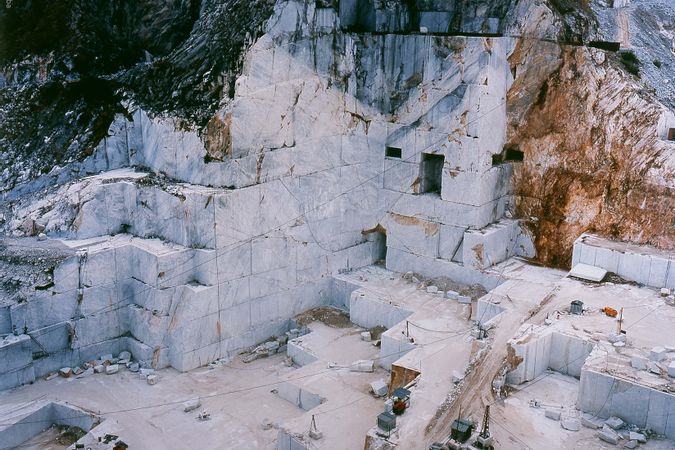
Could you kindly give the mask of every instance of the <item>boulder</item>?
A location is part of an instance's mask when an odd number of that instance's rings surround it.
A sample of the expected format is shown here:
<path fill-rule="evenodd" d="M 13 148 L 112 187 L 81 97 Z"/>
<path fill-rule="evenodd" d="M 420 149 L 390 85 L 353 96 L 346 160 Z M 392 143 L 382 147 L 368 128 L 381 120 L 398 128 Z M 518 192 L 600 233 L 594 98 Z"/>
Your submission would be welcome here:
<path fill-rule="evenodd" d="M 358 360 L 351 364 L 350 371 L 357 372 L 374 372 L 374 360 Z"/>
<path fill-rule="evenodd" d="M 365 331 L 360 334 L 362 340 L 366 342 L 371 342 L 372 340 L 372 336 L 370 332 L 371 331 Z"/>
<path fill-rule="evenodd" d="M 673 378 L 675 378 L 675 359 L 673 362 L 672 360 L 668 367 L 668 375 Z"/>
<path fill-rule="evenodd" d="M 647 441 L 646 437 L 643 433 L 634 432 L 630 431 L 629 434 L 628 439 L 634 441 L 632 440 L 637 441 L 640 443 L 646 443 Z"/>
<path fill-rule="evenodd" d="M 64 367 L 66 368 L 61 368 L 59 371 L 59 375 L 62 377 L 66 378 L 70 377 L 73 373 L 73 372 L 72 368 L 68 367 Z"/>
<path fill-rule="evenodd" d="M 105 366 L 101 364 L 102 365 L 98 365 L 94 366 L 94 372 L 97 373 L 101 373 L 105 371 Z"/>
<path fill-rule="evenodd" d="M 608 428 L 603 428 L 597 432 L 597 436 L 603 441 L 614 445 L 617 445 L 619 441 L 619 437 L 617 433 L 616 433 L 612 430 Z"/>
<path fill-rule="evenodd" d="M 119 361 L 120 360 L 123 360 L 130 361 L 132 357 L 130 352 L 126 351 L 122 351 L 118 356 Z"/>
<path fill-rule="evenodd" d="M 118 373 L 119 369 L 119 365 L 117 364 L 110 364 L 112 365 L 108 365 L 105 369 L 107 375 L 110 375 Z"/>
<path fill-rule="evenodd" d="M 579 431 L 581 428 L 581 423 L 578 419 L 574 418 L 566 418 L 561 421 L 561 427 L 567 430 L 572 431 Z"/>
<path fill-rule="evenodd" d="M 634 368 L 638 370 L 646 370 L 647 368 L 647 359 L 639 356 L 636 356 L 631 358 L 631 366 Z"/>
<path fill-rule="evenodd" d="M 130 363 L 128 367 L 131 372 L 139 372 L 140 368 L 140 367 L 139 363 Z"/>
<path fill-rule="evenodd" d="M 156 385 L 159 380 L 159 376 L 155 374 L 152 374 L 147 376 L 146 380 L 149 385 Z"/>
<path fill-rule="evenodd" d="M 195 398 L 184 403 L 184 412 L 190 412 L 194 410 L 195 410 L 201 406 L 201 401 L 199 398 Z"/>
<path fill-rule="evenodd" d="M 662 346 L 657 346 L 651 349 L 650 356 L 651 361 L 657 362 L 661 361 L 666 358 L 667 352 L 667 350 Z"/>
<path fill-rule="evenodd" d="M 598 429 L 603 427 L 603 423 L 602 420 L 597 418 L 592 415 L 588 414 L 583 414 L 580 420 L 582 426 L 592 429 Z"/>
<path fill-rule="evenodd" d="M 380 379 L 381 380 L 377 380 L 370 383 L 370 386 L 374 395 L 378 397 L 383 397 L 387 395 L 388 391 L 388 386 L 384 380 Z"/>
<path fill-rule="evenodd" d="M 559 421 L 561 417 L 561 411 L 558 409 L 546 409 L 545 412 L 545 417 L 556 421 Z"/>
<path fill-rule="evenodd" d="M 625 422 L 621 419 L 615 416 L 613 416 L 605 420 L 605 424 L 609 427 L 614 430 L 617 430 L 625 426 Z"/>
<path fill-rule="evenodd" d="M 648 367 L 649 372 L 659 375 L 661 375 L 661 369 L 657 363 L 653 362 L 649 362 Z"/>

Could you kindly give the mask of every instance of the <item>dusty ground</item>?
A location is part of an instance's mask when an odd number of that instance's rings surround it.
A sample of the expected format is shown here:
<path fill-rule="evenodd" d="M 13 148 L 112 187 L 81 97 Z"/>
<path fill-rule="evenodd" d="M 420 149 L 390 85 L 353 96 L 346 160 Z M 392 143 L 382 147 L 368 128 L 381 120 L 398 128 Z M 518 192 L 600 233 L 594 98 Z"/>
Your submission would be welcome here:
<path fill-rule="evenodd" d="M 66 450 L 70 445 L 74 443 L 85 434 L 83 431 L 77 428 L 53 426 L 36 436 L 22 445 L 21 448 L 25 450 Z"/>
<path fill-rule="evenodd" d="M 332 327 L 339 328 L 346 328 L 352 326 L 347 312 L 333 307 L 319 307 L 307 311 L 295 317 L 294 320 L 301 326 L 311 324 L 309 323 L 317 321 Z"/>
<path fill-rule="evenodd" d="M 239 361 L 233 361 L 229 365 L 213 369 L 202 368 L 186 373 L 180 373 L 171 368 L 160 371 L 161 380 L 156 386 L 150 386 L 136 374 L 125 370 L 115 375 L 99 374 L 81 379 L 67 379 L 59 378 L 49 381 L 39 380 L 35 384 L 0 393 L 0 405 L 23 404 L 37 398 L 46 400 L 58 399 L 100 414 L 107 429 L 116 434 L 133 448 L 183 449 L 187 446 L 203 449 L 275 449 L 277 430 L 273 428 L 264 430 L 261 425 L 266 420 L 277 422 L 301 415 L 303 411 L 271 392 L 277 385 L 280 375 L 295 371 L 282 363 L 286 355 L 279 354 L 244 365 Z M 183 402 L 196 397 L 202 397 L 202 408 L 190 413 L 183 413 Z M 211 413 L 211 421 L 197 422 L 196 415 L 203 410 Z"/>
<path fill-rule="evenodd" d="M 587 339 L 605 339 L 616 331 L 616 321 L 598 312 L 602 306 L 611 306 L 616 309 L 624 308 L 624 329 L 628 330 L 628 346 L 621 351 L 637 351 L 647 354 L 654 345 L 673 345 L 672 337 L 663 331 L 671 329 L 675 314 L 675 308 L 665 305 L 664 300 L 655 289 L 627 284 L 617 284 L 610 282 L 592 284 L 569 278 L 564 278 L 565 272 L 547 268 L 525 265 L 513 258 L 493 270 L 502 270 L 507 281 L 488 294 L 485 298 L 508 309 L 491 335 L 490 355 L 470 373 L 460 396 L 433 421 L 428 434 L 429 442 L 441 441 L 449 435 L 450 422 L 458 415 L 460 404 L 464 415 L 478 422 L 482 417 L 485 405 L 500 405 L 493 392 L 492 383 L 496 376 L 500 374 L 507 355 L 506 344 L 523 322 L 542 324 L 547 317 L 557 311 L 568 311 L 571 300 L 582 300 L 588 312 L 581 316 L 561 315 L 555 326 Z M 531 427 L 533 423 L 527 415 L 511 420 L 511 416 L 516 413 L 506 408 L 501 420 L 497 420 L 493 429 L 501 429 L 500 448 L 529 449 L 550 448 L 550 442 L 561 442 L 560 448 L 602 448 L 592 434 L 588 437 L 581 433 L 576 437 L 571 438 L 556 424 L 562 435 L 544 433 L 543 437 Z M 572 408 L 576 401 L 577 381 L 566 396 L 551 398 Z M 564 394 L 566 384 L 557 387 L 541 382 L 556 396 L 559 389 Z M 671 443 L 667 442 L 665 447 L 656 445 L 648 448 L 671 449 Z"/>
<path fill-rule="evenodd" d="M 361 341 L 361 329 L 353 326 L 338 328 L 318 321 L 308 322 L 311 333 L 300 338 L 320 359 L 315 363 L 299 368 L 286 367 L 286 354 L 278 354 L 246 364 L 236 359 L 219 367 L 201 368 L 182 374 L 170 368 L 159 371 L 161 382 L 151 387 L 137 375 L 126 370 L 111 376 L 100 374 L 80 379 L 57 378 L 50 381 L 41 380 L 32 385 L 0 393 L 0 424 L 3 409 L 11 411 L 38 398 L 42 401 L 62 400 L 98 414 L 105 420 L 91 434 L 115 433 L 133 448 L 183 449 L 187 446 L 202 449 L 276 449 L 278 428 L 297 428 L 299 432 L 307 431 L 313 414 L 325 436 L 319 443 L 324 448 L 361 448 L 367 431 L 383 407 L 383 400 L 373 397 L 369 391 L 371 381 L 389 377 L 381 368 L 373 373 L 351 372 L 348 367 L 354 360 L 375 358 L 380 350 L 370 342 Z M 324 403 L 308 412 L 277 396 L 279 384 L 284 380 L 326 398 Z M 43 442 L 58 439 L 59 433 L 51 430 L 35 437 L 28 448 L 61 450 L 67 447 Z M 197 397 L 203 399 L 199 410 L 183 413 L 183 402 Z M 195 417 L 203 410 L 211 414 L 211 421 L 200 422 Z M 332 362 L 335 367 L 329 368 L 328 362 Z"/>
<path fill-rule="evenodd" d="M 560 409 L 563 417 L 578 417 L 579 413 L 575 407 L 579 381 L 572 377 L 550 372 L 531 382 L 520 386 L 508 399 L 494 405 L 491 409 L 492 420 L 490 429 L 495 441 L 495 447 L 501 450 L 514 450 L 555 448 L 575 450 L 622 448 L 602 442 L 598 439 L 594 430 L 582 427 L 578 432 L 567 431 L 560 426 L 560 422 L 546 418 L 544 414 L 546 407 Z M 667 440 L 651 440 L 646 444 L 640 445 L 639 449 L 652 450 L 668 450 L 675 449 L 675 443 Z M 530 401 L 534 399 L 538 400 L 544 406 L 541 408 L 531 408 Z"/>

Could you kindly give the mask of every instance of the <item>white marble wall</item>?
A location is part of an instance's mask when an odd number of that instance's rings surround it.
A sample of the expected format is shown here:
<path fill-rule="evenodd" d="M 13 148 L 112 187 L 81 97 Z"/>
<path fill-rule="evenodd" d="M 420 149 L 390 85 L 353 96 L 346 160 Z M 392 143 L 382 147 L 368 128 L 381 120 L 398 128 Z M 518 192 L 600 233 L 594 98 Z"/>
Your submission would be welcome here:
<path fill-rule="evenodd" d="M 584 234 L 576 240 L 573 249 L 572 266 L 581 263 L 602 268 L 618 275 L 625 279 L 633 281 L 649 286 L 660 288 L 664 287 L 675 289 L 675 256 L 673 252 L 661 251 L 649 246 L 641 246 L 613 241 L 596 236 Z"/>

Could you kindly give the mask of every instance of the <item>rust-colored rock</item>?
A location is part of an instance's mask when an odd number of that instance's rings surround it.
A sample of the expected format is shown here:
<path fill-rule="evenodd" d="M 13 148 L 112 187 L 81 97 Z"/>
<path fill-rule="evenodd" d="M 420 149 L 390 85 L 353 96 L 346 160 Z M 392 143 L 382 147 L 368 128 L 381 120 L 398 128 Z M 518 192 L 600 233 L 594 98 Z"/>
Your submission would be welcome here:
<path fill-rule="evenodd" d="M 634 77 L 621 68 L 615 54 L 598 55 L 597 50 L 580 47 L 560 47 L 555 44 L 522 41 L 509 59 L 516 78 L 508 96 L 509 126 L 506 145 L 524 152 L 525 160 L 514 169 L 514 191 L 516 195 L 516 215 L 523 219 L 534 237 L 538 260 L 550 266 L 569 267 L 573 242 L 583 232 L 590 231 L 615 239 L 669 249 L 675 246 L 675 205 L 672 145 L 657 136 L 657 125 L 662 109 L 656 98 Z"/>
<path fill-rule="evenodd" d="M 219 114 L 214 115 L 209 121 L 206 127 L 205 144 L 207 154 L 206 158 L 209 160 L 222 161 L 227 157 L 231 157 L 232 152 L 231 131 L 230 133 L 231 121 L 231 114 L 228 113 L 223 116 Z"/>

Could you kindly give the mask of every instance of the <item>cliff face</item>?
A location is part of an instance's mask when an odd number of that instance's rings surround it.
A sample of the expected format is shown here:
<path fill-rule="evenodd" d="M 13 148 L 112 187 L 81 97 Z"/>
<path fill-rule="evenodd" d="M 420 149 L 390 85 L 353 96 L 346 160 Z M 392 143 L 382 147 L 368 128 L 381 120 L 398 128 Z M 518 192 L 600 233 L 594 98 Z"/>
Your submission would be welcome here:
<path fill-rule="evenodd" d="M 581 47 L 572 48 L 544 42 L 522 40 L 509 59 L 516 77 L 508 96 L 509 125 L 506 146 L 524 151 L 525 161 L 516 167 L 513 178 L 516 212 L 533 234 L 539 260 L 548 265 L 566 267 L 570 264 L 572 243 L 582 232 L 591 231 L 616 239 L 671 249 L 675 244 L 675 145 L 666 139 L 665 123 L 671 115 L 647 83 L 655 78 L 643 78 L 630 74 L 623 55 Z"/>
<path fill-rule="evenodd" d="M 417 57 L 388 60 L 381 49 L 394 45 L 421 26 L 435 33 L 493 33 L 520 37 L 509 60 L 514 81 L 507 98 L 508 124 L 507 148 L 517 148 L 525 154 L 524 164 L 514 166 L 515 215 L 525 221 L 535 240 L 540 261 L 562 267 L 569 263 L 571 243 L 582 231 L 595 231 L 615 238 L 667 247 L 673 242 L 672 145 L 664 140 L 665 107 L 674 103 L 673 84 L 667 77 L 673 68 L 672 48 L 675 25 L 672 9 L 662 0 L 650 0 L 616 9 L 607 1 L 538 0 L 522 1 L 467 0 L 451 3 L 429 0 L 408 1 L 338 2 L 306 2 L 304 9 L 316 7 L 317 27 L 313 30 L 297 28 L 289 42 L 275 41 L 257 45 L 279 46 L 293 59 L 299 60 L 326 79 L 328 89 L 344 91 L 393 121 L 404 120 L 429 99 L 419 88 L 425 77 Z M 50 3 L 37 0 L 2 3 L 0 12 L 0 193 L 19 189 L 29 181 L 49 172 L 58 183 L 92 172 L 69 167 L 95 153 L 115 118 L 126 117 L 139 105 L 151 117 L 168 116 L 176 129 L 196 129 L 206 144 L 206 154 L 195 155 L 198 160 L 230 163 L 245 154 L 264 162 L 261 151 L 295 144 L 290 113 L 275 129 L 275 121 L 260 121 L 259 104 L 233 111 L 237 77 L 245 70 L 246 48 L 254 44 L 275 7 L 288 2 L 227 0 L 113 3 L 87 1 Z M 638 76 L 628 72 L 617 54 L 558 44 L 593 40 L 619 40 L 637 55 Z M 463 40 L 434 37 L 440 78 L 455 62 Z M 350 120 L 367 131 L 372 119 L 354 110 Z M 199 183 L 230 186 L 237 183 L 214 180 L 205 169 Z M 249 125 L 260 128 L 251 141 L 236 138 Z M 262 101 L 268 110 L 279 107 L 279 92 Z M 348 35 L 330 31 L 334 25 L 346 30 L 373 27 Z M 360 17 L 344 13 L 350 6 Z M 292 23 L 291 16 L 274 19 Z M 314 55 L 312 61 L 304 61 L 305 53 Z M 302 100 L 298 91 L 290 97 Z M 334 9 L 340 24 L 330 13 Z"/>

